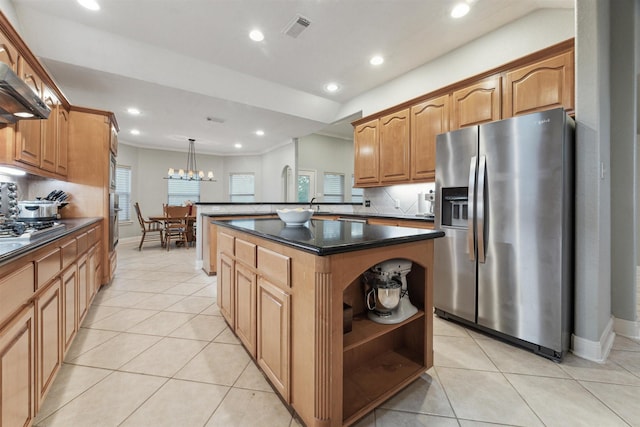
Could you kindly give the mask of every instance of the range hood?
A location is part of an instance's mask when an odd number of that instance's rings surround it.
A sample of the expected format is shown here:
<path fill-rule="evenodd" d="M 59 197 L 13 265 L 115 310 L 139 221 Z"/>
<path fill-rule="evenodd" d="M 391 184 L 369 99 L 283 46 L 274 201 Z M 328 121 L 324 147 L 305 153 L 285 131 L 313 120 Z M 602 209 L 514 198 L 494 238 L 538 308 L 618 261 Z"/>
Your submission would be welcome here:
<path fill-rule="evenodd" d="M 44 119 L 48 118 L 51 110 L 24 81 L 20 79 L 6 63 L 0 61 L 0 123 L 9 124 L 25 119 Z"/>

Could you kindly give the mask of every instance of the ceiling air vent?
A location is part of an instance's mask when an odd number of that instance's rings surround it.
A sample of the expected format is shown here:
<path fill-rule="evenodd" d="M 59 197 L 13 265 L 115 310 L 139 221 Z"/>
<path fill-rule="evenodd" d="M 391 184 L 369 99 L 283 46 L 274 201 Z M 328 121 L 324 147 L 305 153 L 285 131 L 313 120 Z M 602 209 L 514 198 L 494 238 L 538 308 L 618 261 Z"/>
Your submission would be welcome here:
<path fill-rule="evenodd" d="M 283 33 L 293 38 L 297 38 L 300 34 L 303 31 L 309 26 L 311 22 L 306 18 L 300 15 L 298 15 L 284 28 Z"/>
<path fill-rule="evenodd" d="M 210 116 L 205 118 L 207 119 L 206 120 L 210 122 L 220 123 L 224 123 L 225 121 L 226 120 L 221 118 Z"/>

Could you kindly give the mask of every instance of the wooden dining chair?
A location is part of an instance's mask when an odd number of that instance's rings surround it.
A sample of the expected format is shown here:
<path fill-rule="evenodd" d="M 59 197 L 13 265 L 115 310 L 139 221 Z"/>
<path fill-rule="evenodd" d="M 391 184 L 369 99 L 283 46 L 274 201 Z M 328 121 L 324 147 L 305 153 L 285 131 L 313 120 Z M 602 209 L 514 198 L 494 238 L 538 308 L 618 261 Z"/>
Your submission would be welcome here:
<path fill-rule="evenodd" d="M 163 206 L 165 217 L 165 241 L 167 252 L 170 248 L 171 239 L 175 239 L 176 243 L 181 242 L 183 243 L 184 247 L 188 247 L 187 234 L 187 219 L 189 212 L 189 207 L 165 205 Z"/>
<path fill-rule="evenodd" d="M 141 250 L 148 233 L 150 238 L 158 238 L 162 246 L 166 245 L 165 244 L 164 239 L 164 228 L 162 222 L 155 220 L 150 220 L 144 219 L 138 202 L 134 202 L 134 206 L 138 219 L 141 228 L 142 234 L 141 240 L 139 246 L 139 250 Z"/>

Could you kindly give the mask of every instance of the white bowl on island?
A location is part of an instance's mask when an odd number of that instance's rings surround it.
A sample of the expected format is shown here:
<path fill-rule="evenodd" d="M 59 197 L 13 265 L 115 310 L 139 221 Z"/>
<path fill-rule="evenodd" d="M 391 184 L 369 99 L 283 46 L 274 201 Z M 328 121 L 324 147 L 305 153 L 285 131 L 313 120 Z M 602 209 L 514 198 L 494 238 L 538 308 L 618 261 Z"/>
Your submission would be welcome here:
<path fill-rule="evenodd" d="M 276 210 L 277 214 L 282 221 L 288 226 L 300 226 L 307 222 L 313 215 L 314 211 L 311 209 L 295 208 L 297 209 L 280 209 Z"/>

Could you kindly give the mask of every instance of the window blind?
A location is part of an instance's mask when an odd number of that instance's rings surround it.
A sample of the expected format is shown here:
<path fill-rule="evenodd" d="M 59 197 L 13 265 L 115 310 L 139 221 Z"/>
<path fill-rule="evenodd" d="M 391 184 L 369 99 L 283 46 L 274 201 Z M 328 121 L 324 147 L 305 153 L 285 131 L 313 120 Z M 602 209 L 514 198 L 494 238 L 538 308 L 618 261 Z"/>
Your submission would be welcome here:
<path fill-rule="evenodd" d="M 200 181 L 192 180 L 171 179 L 167 180 L 168 186 L 168 198 L 167 205 L 183 205 L 186 201 L 199 202 L 200 196 Z M 174 174 L 173 177 L 178 179 L 179 175 Z"/>
<path fill-rule="evenodd" d="M 351 181 L 351 200 L 352 202 L 361 203 L 363 202 L 364 190 L 363 188 L 356 188 L 354 187 L 355 183 L 355 179 L 353 175 L 352 174 Z"/>
<path fill-rule="evenodd" d="M 229 183 L 230 202 L 255 202 L 255 178 L 254 174 L 230 174 Z"/>
<path fill-rule="evenodd" d="M 118 222 L 131 221 L 131 168 L 127 166 L 116 166 L 116 194 L 118 197 L 120 211 L 118 214 Z"/>
<path fill-rule="evenodd" d="M 343 202 L 344 198 L 344 174 L 328 173 L 324 173 L 324 194 L 323 201 L 328 202 Z"/>

